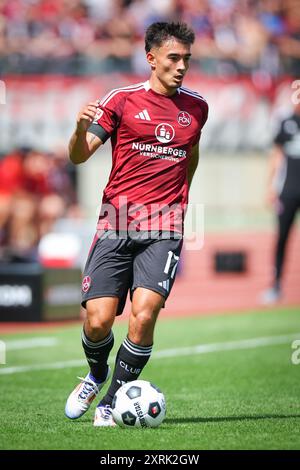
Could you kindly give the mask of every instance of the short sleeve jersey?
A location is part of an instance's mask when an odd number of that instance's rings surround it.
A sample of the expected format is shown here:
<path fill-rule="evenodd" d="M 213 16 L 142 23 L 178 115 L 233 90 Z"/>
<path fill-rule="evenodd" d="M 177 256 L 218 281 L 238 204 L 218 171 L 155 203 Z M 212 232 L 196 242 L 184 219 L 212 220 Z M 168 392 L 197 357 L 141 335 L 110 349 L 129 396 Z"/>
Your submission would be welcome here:
<path fill-rule="evenodd" d="M 208 105 L 204 98 L 197 93 L 184 87 L 179 88 L 172 97 L 160 94 L 151 89 L 149 81 L 139 84 L 113 90 L 100 101 L 98 111 L 90 131 L 99 135 L 95 126 L 99 126 L 103 142 L 110 137 L 112 146 L 112 167 L 108 183 L 104 189 L 101 212 L 99 218 L 98 229 L 108 229 L 127 230 L 131 228 L 143 230 L 158 230 L 183 231 L 183 221 L 188 201 L 188 187 L 187 172 L 193 146 L 197 144 L 208 115 Z"/>
<path fill-rule="evenodd" d="M 295 114 L 294 114 L 281 122 L 279 130 L 273 142 L 282 148 L 285 158 L 277 183 L 278 183 L 278 188 L 281 195 L 285 195 L 291 197 L 300 197 L 300 116 Z"/>

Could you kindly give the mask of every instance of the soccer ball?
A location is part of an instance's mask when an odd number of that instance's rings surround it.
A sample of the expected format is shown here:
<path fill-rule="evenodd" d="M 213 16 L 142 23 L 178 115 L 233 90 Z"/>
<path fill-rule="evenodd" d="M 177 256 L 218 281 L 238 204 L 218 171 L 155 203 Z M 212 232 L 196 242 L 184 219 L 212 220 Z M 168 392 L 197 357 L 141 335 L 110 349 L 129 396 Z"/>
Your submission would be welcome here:
<path fill-rule="evenodd" d="M 112 414 L 115 422 L 122 427 L 135 427 L 139 428 L 150 427 L 158 427 L 162 422 L 166 413 L 166 405 L 164 395 L 156 386 L 145 380 L 136 380 L 124 384 L 116 393 L 113 399 L 112 406 Z"/>

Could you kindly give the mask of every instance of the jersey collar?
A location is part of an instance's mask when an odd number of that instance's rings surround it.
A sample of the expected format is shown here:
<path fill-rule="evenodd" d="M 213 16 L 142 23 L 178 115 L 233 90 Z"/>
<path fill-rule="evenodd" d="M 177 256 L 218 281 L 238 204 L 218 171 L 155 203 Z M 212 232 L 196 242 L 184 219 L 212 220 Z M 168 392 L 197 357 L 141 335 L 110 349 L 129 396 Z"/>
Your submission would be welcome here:
<path fill-rule="evenodd" d="M 143 84 L 146 91 L 149 91 L 151 88 L 149 80 L 148 80 L 143 83 Z M 181 92 L 180 88 L 177 88 L 177 94 L 180 94 L 180 90 Z"/>

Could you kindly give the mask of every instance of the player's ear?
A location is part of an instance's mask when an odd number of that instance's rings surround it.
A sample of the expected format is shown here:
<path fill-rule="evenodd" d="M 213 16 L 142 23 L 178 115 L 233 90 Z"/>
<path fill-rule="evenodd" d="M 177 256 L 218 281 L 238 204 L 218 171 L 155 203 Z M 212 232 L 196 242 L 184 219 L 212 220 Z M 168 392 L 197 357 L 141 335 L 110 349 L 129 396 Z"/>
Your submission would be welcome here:
<path fill-rule="evenodd" d="M 146 55 L 147 62 L 150 64 L 151 68 L 151 69 L 155 69 L 156 63 L 155 54 L 154 56 L 153 52 L 149 51 Z"/>

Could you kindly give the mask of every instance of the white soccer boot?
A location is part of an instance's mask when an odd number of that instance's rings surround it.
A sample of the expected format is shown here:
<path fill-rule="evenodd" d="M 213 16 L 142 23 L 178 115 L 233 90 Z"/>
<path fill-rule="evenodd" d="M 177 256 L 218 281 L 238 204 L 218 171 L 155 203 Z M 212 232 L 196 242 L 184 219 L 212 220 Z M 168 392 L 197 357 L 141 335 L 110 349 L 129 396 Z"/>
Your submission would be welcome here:
<path fill-rule="evenodd" d="M 84 378 L 78 377 L 81 381 L 71 393 L 68 398 L 66 403 L 65 410 L 65 414 L 68 418 L 72 419 L 76 419 L 82 416 L 89 408 L 92 402 L 109 378 L 111 371 L 109 366 L 108 368 L 107 375 L 105 379 L 102 383 L 98 384 L 93 381 L 89 376 L 89 374 Z"/>
<path fill-rule="evenodd" d="M 112 416 L 112 410 L 110 405 L 101 405 L 97 407 L 96 406 L 94 421 L 94 426 L 97 427 L 101 427 L 116 426 L 116 424 Z"/>
<path fill-rule="evenodd" d="M 273 287 L 270 288 L 263 292 L 262 296 L 261 294 L 260 303 L 263 305 L 270 305 L 278 303 L 281 300 L 282 296 L 280 289 Z"/>

